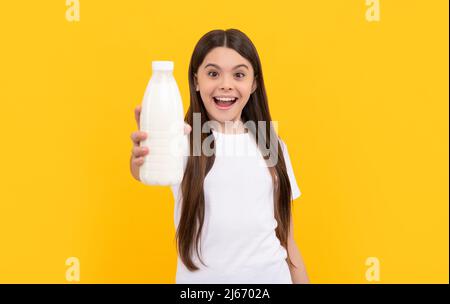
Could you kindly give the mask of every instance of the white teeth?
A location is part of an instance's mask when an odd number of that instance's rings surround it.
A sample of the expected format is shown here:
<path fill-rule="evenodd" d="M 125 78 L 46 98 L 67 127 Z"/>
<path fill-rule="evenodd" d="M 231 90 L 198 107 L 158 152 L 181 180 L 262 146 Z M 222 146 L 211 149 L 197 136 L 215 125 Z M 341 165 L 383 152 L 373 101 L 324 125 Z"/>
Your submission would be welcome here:
<path fill-rule="evenodd" d="M 237 99 L 235 98 L 220 98 L 216 97 L 214 98 L 220 101 L 233 101 Z"/>

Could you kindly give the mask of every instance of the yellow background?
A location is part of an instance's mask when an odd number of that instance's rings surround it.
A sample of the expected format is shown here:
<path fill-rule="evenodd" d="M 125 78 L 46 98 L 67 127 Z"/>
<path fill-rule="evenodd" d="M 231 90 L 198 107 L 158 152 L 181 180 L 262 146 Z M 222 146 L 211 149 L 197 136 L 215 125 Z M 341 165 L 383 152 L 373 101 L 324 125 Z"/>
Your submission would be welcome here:
<path fill-rule="evenodd" d="M 176 255 L 174 239 L 173 200 L 170 187 L 147 187 L 135 181 L 129 173 L 130 135 L 136 128 L 133 110 L 140 102 L 151 73 L 151 60 L 174 60 L 175 73 L 186 112 L 189 102 L 187 70 L 194 45 L 203 34 L 212 29 L 236 28 L 245 32 L 255 44 L 260 54 L 273 119 L 279 121 L 279 132 L 286 140 L 302 197 L 294 202 L 295 236 L 313 283 L 367 283 L 365 260 L 376 256 L 380 262 L 380 283 L 449 283 L 448 185 L 448 0 L 381 0 L 381 22 L 368 22 L 365 18 L 367 8 L 364 0 L 328 1 L 111 1 L 80 1 L 80 22 L 67 22 L 65 0 L 37 1 L 5 1 L 0 12 L 1 182 L 0 203 L 0 283 L 66 283 L 66 258 L 74 256 L 80 260 L 81 283 L 175 283 Z"/>

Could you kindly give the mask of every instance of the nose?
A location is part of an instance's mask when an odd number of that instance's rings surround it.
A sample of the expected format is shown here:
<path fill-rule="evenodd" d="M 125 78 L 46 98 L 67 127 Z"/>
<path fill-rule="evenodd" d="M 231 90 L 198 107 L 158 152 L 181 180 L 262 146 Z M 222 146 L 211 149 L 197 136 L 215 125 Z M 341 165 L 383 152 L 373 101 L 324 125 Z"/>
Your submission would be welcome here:
<path fill-rule="evenodd" d="M 231 81 L 227 78 L 229 77 L 224 77 L 222 82 L 220 86 L 220 89 L 223 91 L 228 91 L 232 90 Z"/>

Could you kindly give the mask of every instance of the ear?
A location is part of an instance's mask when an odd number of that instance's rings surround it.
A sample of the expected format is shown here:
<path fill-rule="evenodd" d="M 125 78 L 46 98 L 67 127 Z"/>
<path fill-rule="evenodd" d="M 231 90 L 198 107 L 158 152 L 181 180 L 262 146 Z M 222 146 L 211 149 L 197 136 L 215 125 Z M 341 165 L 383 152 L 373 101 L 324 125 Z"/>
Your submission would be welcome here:
<path fill-rule="evenodd" d="M 257 87 L 257 85 L 256 76 L 255 78 L 252 85 L 252 90 L 251 94 L 253 94 L 255 91 Z"/>
<path fill-rule="evenodd" d="M 197 75 L 198 74 L 194 73 L 194 82 L 196 89 L 196 91 L 199 91 L 199 88 Z"/>

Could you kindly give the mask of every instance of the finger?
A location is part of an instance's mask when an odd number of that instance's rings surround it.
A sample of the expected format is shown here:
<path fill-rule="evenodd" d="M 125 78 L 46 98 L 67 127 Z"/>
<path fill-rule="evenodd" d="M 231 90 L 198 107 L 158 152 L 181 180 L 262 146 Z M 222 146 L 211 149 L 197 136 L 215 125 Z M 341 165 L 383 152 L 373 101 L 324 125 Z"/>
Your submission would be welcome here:
<path fill-rule="evenodd" d="M 139 130 L 140 128 L 140 119 L 141 105 L 137 105 L 139 106 L 136 106 L 134 113 L 135 113 L 135 119 Z"/>
<path fill-rule="evenodd" d="M 132 152 L 133 156 L 138 157 L 144 156 L 148 154 L 149 150 L 147 147 L 142 147 L 136 146 L 132 148 Z"/>
<path fill-rule="evenodd" d="M 139 142 L 146 139 L 147 137 L 147 133 L 143 131 L 136 131 L 131 134 L 131 140 L 132 140 L 134 144 L 139 144 Z"/>
<path fill-rule="evenodd" d="M 184 126 L 184 133 L 185 135 L 188 134 L 192 131 L 192 128 L 189 124 L 185 123 Z"/>
<path fill-rule="evenodd" d="M 136 158 L 132 159 L 132 164 L 136 166 L 141 166 L 144 162 L 144 157 L 138 157 L 140 158 Z"/>

